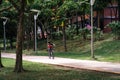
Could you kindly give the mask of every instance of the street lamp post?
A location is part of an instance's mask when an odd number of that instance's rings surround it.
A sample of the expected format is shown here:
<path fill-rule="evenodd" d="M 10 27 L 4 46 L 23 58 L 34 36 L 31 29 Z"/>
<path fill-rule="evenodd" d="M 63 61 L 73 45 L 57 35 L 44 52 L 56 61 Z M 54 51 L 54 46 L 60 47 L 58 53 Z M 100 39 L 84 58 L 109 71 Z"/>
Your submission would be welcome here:
<path fill-rule="evenodd" d="M 92 0 L 90 1 L 91 5 L 91 57 L 94 59 L 95 58 L 94 53 L 94 45 L 93 32 L 93 5 L 95 1 L 96 0 Z"/>
<path fill-rule="evenodd" d="M 6 17 L 0 17 L 5 20 L 3 22 L 4 36 L 4 51 L 6 51 L 6 29 L 5 25 L 6 25 L 8 18 Z"/>
<path fill-rule="evenodd" d="M 35 34 L 34 32 L 35 36 L 35 51 L 37 51 L 37 41 L 36 28 L 36 23 L 37 17 L 38 16 L 34 15 L 34 24 Z"/>
<path fill-rule="evenodd" d="M 35 51 L 37 51 L 37 33 L 36 35 L 37 31 L 36 32 L 37 27 L 36 29 L 37 25 L 36 21 L 40 12 L 41 11 L 33 9 L 30 11 L 35 12 L 36 12 L 38 13 L 34 15 L 34 27 L 35 31 L 34 29 L 35 38 L 34 36 L 35 42 L 34 40 L 35 47 Z"/>

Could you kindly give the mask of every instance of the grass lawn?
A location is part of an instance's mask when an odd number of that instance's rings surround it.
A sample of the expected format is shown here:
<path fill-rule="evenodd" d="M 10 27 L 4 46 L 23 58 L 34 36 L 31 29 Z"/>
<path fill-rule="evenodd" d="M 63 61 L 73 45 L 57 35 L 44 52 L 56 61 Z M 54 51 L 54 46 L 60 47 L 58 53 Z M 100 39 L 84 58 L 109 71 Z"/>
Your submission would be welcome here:
<path fill-rule="evenodd" d="M 0 80 L 120 80 L 120 75 L 107 73 L 93 71 L 85 70 L 79 70 L 68 68 L 61 67 L 49 65 L 42 64 L 38 63 L 28 62 L 25 61 L 24 63 L 23 61 L 24 69 L 28 70 L 27 72 L 19 73 L 15 73 L 13 72 L 15 60 L 11 59 L 2 59 L 3 64 L 5 67 L 0 69 Z"/>

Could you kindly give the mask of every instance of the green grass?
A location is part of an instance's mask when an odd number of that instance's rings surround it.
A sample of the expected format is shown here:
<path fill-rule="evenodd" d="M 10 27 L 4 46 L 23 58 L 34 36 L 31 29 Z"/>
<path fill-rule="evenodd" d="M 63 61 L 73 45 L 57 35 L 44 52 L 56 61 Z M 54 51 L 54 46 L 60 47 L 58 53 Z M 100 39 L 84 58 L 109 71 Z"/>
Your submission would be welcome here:
<path fill-rule="evenodd" d="M 101 44 L 98 48 L 95 49 L 95 52 L 99 59 L 100 57 L 102 61 L 102 59 L 105 60 L 113 61 L 120 62 L 120 41 L 116 41 L 118 40 L 114 41 L 109 41 L 102 43 Z"/>
<path fill-rule="evenodd" d="M 107 73 L 93 71 L 85 70 L 79 70 L 68 68 L 61 67 L 44 64 L 29 62 L 23 62 L 24 68 L 24 69 L 28 70 L 27 72 L 19 73 L 15 73 L 13 72 L 15 60 L 11 59 L 2 59 L 2 61 L 5 67 L 0 69 L 0 80 L 120 80 L 120 75 Z"/>
<path fill-rule="evenodd" d="M 120 41 L 118 40 L 114 40 L 110 38 L 111 39 L 107 39 L 100 41 L 98 41 L 94 42 L 94 54 L 97 60 L 100 61 L 116 62 L 120 63 Z M 70 40 L 68 44 L 67 43 L 68 47 L 68 52 L 60 51 L 59 48 L 63 47 L 58 44 L 55 46 L 55 51 L 54 53 L 56 57 L 72 58 L 75 59 L 86 59 L 90 60 L 91 58 L 90 44 L 87 43 L 89 43 L 88 41 L 84 43 L 79 43 L 81 42 L 74 41 L 74 43 L 70 43 Z M 34 51 L 30 51 L 24 50 L 25 55 L 26 54 L 33 55 L 44 56 L 48 56 L 47 50 L 38 50 L 36 54 Z M 73 49 L 73 50 L 70 48 L 71 46 Z M 73 44 L 72 45 L 72 46 L 69 45 Z"/>

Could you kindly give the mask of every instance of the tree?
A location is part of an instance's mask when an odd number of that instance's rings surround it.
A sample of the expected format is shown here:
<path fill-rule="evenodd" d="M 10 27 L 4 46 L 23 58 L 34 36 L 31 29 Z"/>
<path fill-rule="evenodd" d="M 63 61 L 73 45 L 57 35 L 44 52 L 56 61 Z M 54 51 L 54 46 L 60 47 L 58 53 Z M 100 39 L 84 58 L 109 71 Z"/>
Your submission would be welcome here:
<path fill-rule="evenodd" d="M 62 28 L 63 30 L 62 29 L 63 33 L 63 39 L 64 47 L 65 51 L 67 51 L 66 42 L 66 33 L 65 29 L 67 28 L 67 25 L 71 25 L 73 27 L 72 23 L 73 24 L 75 24 L 75 23 L 74 23 L 70 20 L 74 18 L 75 15 L 76 17 L 76 33 L 77 35 L 79 32 L 78 28 L 79 29 L 77 24 L 77 20 L 78 16 L 76 15 L 81 15 L 79 16 L 83 15 L 83 17 L 88 9 L 87 10 L 88 5 L 87 7 L 88 2 L 86 1 L 81 0 L 73 2 L 75 1 L 71 0 L 64 0 L 63 4 L 62 5 L 58 7 L 57 14 L 55 15 L 60 16 L 59 20 L 56 21 L 60 21 L 61 24 L 63 20 L 64 24 L 64 27 Z M 82 28 L 84 25 L 84 23 L 85 19 L 82 19 L 83 23 L 82 21 L 83 25 Z M 69 21 L 71 22 L 68 22 Z"/>
<path fill-rule="evenodd" d="M 95 0 L 94 9 L 96 12 L 97 10 L 97 18 L 98 24 L 97 22 L 98 26 L 97 24 L 98 28 L 101 28 L 101 31 L 103 29 L 101 25 L 100 27 L 100 20 L 101 16 L 104 16 L 102 15 L 101 14 L 101 13 L 106 6 L 112 1 L 110 0 Z"/>
<path fill-rule="evenodd" d="M 118 4 L 118 12 L 119 22 L 120 20 L 120 0 L 117 0 Z"/>
<path fill-rule="evenodd" d="M 16 60 L 15 67 L 14 71 L 17 72 L 23 72 L 24 71 L 22 61 L 22 52 L 23 46 L 22 48 L 23 44 L 23 31 L 24 17 L 25 9 L 28 1 L 34 1 L 32 0 L 18 0 L 20 1 L 16 0 L 8 0 L 14 7 L 18 13 L 18 19 L 19 17 L 18 23 L 17 36 L 16 49 Z"/>
<path fill-rule="evenodd" d="M 0 5 L 2 2 L 2 0 L 0 0 Z"/>
<path fill-rule="evenodd" d="M 1 49 L 0 51 L 0 68 L 4 67 L 3 66 L 1 58 Z"/>
<path fill-rule="evenodd" d="M 61 25 L 62 29 L 63 37 L 63 42 L 64 50 L 66 53 L 67 49 L 66 38 L 66 31 L 65 31 L 67 27 L 68 23 L 67 25 L 67 21 L 72 17 L 69 17 L 73 15 L 71 14 L 75 14 L 74 13 L 78 7 L 76 3 L 73 1 L 71 0 L 67 1 L 69 0 L 65 0 L 63 4 L 62 5 L 58 7 L 56 14 L 56 16 L 60 16 L 61 17 L 57 20 L 56 21 L 58 22 L 55 22 L 59 24 L 57 25 L 63 24 Z"/>
<path fill-rule="evenodd" d="M 12 0 L 9 0 L 10 2 L 15 8 L 18 12 L 19 14 L 18 28 L 17 33 L 17 37 L 16 50 L 16 62 L 14 71 L 17 72 L 22 72 L 23 71 L 22 58 L 22 50 L 23 36 L 23 21 L 25 6 L 25 0 L 20 0 L 17 4 L 19 4 L 20 7 L 17 6 L 19 5 L 16 5 L 16 2 Z"/>

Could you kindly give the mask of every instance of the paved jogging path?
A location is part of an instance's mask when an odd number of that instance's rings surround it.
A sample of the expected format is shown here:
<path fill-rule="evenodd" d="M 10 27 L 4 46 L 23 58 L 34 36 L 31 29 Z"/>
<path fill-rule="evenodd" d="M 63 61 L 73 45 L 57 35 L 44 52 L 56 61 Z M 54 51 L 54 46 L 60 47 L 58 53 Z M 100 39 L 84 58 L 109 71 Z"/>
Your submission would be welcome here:
<path fill-rule="evenodd" d="M 81 60 L 75 59 L 61 58 L 55 57 L 55 59 L 50 59 L 46 56 L 33 56 L 23 55 L 23 60 L 34 62 L 44 63 L 49 64 L 61 66 L 73 68 L 80 69 L 84 69 L 93 70 L 107 72 L 120 74 L 120 63 L 115 63 L 107 62 L 103 62 L 88 60 Z M 11 58 L 15 59 L 16 54 L 15 56 L 15 54 L 7 53 L 1 53 L 1 56 L 7 58 Z"/>

